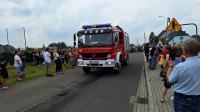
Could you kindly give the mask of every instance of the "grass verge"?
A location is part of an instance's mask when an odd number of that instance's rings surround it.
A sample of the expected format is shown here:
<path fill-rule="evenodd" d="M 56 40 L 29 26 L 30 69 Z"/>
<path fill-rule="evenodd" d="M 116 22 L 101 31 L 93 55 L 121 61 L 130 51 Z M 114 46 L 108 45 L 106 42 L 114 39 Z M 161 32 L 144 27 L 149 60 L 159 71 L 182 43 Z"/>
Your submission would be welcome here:
<path fill-rule="evenodd" d="M 46 65 L 42 64 L 39 66 L 32 66 L 32 65 L 28 63 L 26 66 L 25 73 L 26 73 L 25 76 L 26 77 L 25 80 L 22 81 L 25 81 L 30 80 L 40 77 L 45 76 L 45 66 Z M 9 73 L 8 85 L 11 85 L 16 83 L 17 82 L 16 79 L 16 71 L 15 67 L 11 66 L 12 67 L 8 67 L 8 75 Z M 52 63 L 51 68 L 52 73 L 55 74 L 55 65 L 56 64 Z M 68 65 L 64 67 L 63 65 L 63 68 L 65 70 L 70 68 L 70 66 Z"/>

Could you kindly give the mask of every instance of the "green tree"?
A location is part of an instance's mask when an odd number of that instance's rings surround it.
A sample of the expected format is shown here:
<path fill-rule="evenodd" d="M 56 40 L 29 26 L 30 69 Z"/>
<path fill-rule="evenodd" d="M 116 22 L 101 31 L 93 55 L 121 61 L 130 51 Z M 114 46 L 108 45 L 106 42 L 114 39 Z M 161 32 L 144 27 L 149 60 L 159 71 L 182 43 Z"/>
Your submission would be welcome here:
<path fill-rule="evenodd" d="M 161 38 L 159 39 L 163 45 L 167 44 L 166 38 Z"/>
<path fill-rule="evenodd" d="M 159 41 L 159 37 L 154 34 L 154 32 L 151 32 L 149 38 L 149 42 L 152 43 L 158 43 Z"/>
<path fill-rule="evenodd" d="M 67 48 L 67 45 L 63 42 L 59 42 L 57 43 L 56 42 L 49 44 L 48 48 L 49 47 L 53 47 L 62 48 Z"/>
<path fill-rule="evenodd" d="M 159 42 L 159 38 L 160 37 L 156 36 L 154 38 L 154 43 L 158 43 Z"/>
<path fill-rule="evenodd" d="M 152 43 L 156 43 L 154 42 L 155 40 L 155 36 L 154 32 L 151 32 L 149 38 L 149 42 Z"/>

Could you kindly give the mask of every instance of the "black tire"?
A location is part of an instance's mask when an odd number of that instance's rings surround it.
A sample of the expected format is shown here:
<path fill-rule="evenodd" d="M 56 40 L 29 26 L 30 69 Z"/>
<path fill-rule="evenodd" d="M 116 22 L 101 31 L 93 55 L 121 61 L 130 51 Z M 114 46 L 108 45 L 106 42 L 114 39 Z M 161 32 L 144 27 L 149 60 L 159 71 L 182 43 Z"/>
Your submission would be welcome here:
<path fill-rule="evenodd" d="M 123 64 L 125 66 L 129 65 L 128 64 L 128 60 L 125 60 Z"/>
<path fill-rule="evenodd" d="M 115 74 L 119 74 L 121 71 L 121 65 L 117 64 L 116 67 L 117 65 L 117 69 L 113 69 L 113 71 Z"/>
<path fill-rule="evenodd" d="M 119 74 L 120 72 L 121 71 L 117 69 L 113 69 L 113 73 L 115 74 Z"/>
<path fill-rule="evenodd" d="M 91 72 L 91 68 L 89 67 L 84 67 L 83 69 L 84 73 L 90 73 Z"/>

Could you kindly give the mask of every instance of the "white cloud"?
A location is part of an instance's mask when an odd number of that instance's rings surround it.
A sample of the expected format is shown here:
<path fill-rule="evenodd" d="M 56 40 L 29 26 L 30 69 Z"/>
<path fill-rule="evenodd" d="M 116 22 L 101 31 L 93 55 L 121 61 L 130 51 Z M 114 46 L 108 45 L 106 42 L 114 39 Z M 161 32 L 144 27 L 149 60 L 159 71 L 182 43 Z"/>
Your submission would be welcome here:
<path fill-rule="evenodd" d="M 101 0 L 97 1 L 89 0 L 58 0 L 60 1 L 52 0 L 1 0 L 0 3 L 1 4 L 0 11 L 0 30 L 1 44 L 6 44 L 6 38 L 5 28 L 8 28 L 9 34 L 10 43 L 16 47 L 23 47 L 23 32 L 22 27 L 26 27 L 27 42 L 29 46 L 35 47 L 42 46 L 42 44 L 48 45 L 50 42 L 59 41 L 65 41 L 68 45 L 72 44 L 72 38 L 73 34 L 79 30 L 83 24 L 110 23 L 115 25 L 119 25 L 123 28 L 130 34 L 131 38 L 131 42 L 136 43 L 136 38 L 139 38 L 139 42 L 144 42 L 143 37 L 145 31 L 147 37 L 153 30 L 157 35 L 166 25 L 166 18 L 160 18 L 157 16 L 162 15 L 172 17 L 176 17 L 180 23 L 184 23 L 193 22 L 200 26 L 199 16 L 200 2 L 199 0 L 181 0 L 177 1 L 171 0 L 165 1 L 167 0 L 114 0 Z M 191 25 L 183 28 L 185 30 L 194 35 L 194 29 Z"/>

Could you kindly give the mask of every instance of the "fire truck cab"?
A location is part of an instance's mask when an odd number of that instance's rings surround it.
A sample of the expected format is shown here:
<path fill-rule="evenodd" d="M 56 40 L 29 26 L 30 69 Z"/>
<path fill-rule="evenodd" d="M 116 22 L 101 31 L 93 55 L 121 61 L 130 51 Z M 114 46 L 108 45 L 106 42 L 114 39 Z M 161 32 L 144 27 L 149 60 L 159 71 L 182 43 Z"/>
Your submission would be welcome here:
<path fill-rule="evenodd" d="M 98 24 L 96 25 L 86 25 L 82 26 L 82 30 L 78 31 L 74 36 L 74 46 L 78 48 L 78 56 L 77 65 L 78 67 L 82 67 L 85 73 L 89 73 L 91 70 L 91 68 L 112 68 L 115 73 L 119 73 L 122 67 L 122 65 L 127 65 L 129 57 L 128 53 L 130 49 L 129 48 L 129 37 L 127 33 L 123 31 L 122 27 L 117 26 L 113 26 L 110 24 Z"/>

